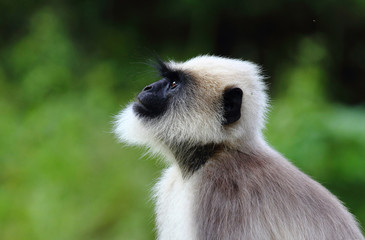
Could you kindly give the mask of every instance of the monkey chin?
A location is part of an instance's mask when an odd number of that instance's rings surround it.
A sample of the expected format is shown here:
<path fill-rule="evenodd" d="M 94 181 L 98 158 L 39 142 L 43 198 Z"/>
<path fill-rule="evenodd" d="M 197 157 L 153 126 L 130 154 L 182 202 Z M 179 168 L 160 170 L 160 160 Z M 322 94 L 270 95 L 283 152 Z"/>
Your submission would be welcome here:
<path fill-rule="evenodd" d="M 142 121 L 136 114 L 134 110 L 135 102 L 131 103 L 115 117 L 114 127 L 114 131 L 118 137 L 120 141 L 129 145 L 149 145 L 152 141 L 153 136 L 152 135 L 141 121 Z"/>
<path fill-rule="evenodd" d="M 118 136 L 119 141 L 131 146 L 144 146 L 148 148 L 148 153 L 155 156 L 159 156 L 169 162 L 173 161 L 174 158 L 171 152 L 165 145 L 156 140 L 156 136 L 151 132 L 143 121 L 138 115 L 135 110 L 135 106 L 136 102 L 132 102 L 115 117 L 114 128 L 114 133 Z"/>

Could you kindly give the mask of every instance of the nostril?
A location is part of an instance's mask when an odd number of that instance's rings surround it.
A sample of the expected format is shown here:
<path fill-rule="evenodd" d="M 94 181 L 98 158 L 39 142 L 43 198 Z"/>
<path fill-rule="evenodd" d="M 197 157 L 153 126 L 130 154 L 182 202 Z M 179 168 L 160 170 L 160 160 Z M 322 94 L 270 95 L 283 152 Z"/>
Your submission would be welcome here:
<path fill-rule="evenodd" d="M 144 91 L 148 91 L 152 89 L 152 86 L 150 85 L 148 86 L 147 86 L 142 90 Z"/>

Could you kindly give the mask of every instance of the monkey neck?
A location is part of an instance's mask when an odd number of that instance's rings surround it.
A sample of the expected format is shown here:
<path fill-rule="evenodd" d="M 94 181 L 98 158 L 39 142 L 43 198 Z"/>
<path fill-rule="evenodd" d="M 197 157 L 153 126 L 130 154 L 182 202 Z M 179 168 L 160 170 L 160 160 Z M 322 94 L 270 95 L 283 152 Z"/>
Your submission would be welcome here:
<path fill-rule="evenodd" d="M 203 145 L 196 145 L 192 146 L 187 143 L 182 143 L 178 144 L 170 145 L 170 148 L 179 166 L 183 176 L 185 178 L 190 176 L 207 162 L 209 158 L 210 158 L 216 153 L 223 149 L 223 145 L 211 143 Z"/>
<path fill-rule="evenodd" d="M 219 144 L 215 143 L 201 144 L 196 144 L 194 145 L 188 142 L 173 143 L 167 144 L 168 147 L 173 155 L 175 159 L 178 164 L 184 178 L 187 178 L 202 167 L 205 163 L 215 155 L 224 152 L 236 151 L 249 154 L 257 155 L 257 154 L 261 155 L 270 152 L 270 147 L 263 138 L 258 137 L 251 140 L 253 141 L 247 141 L 244 143 L 238 142 L 236 145 L 232 144 L 225 144 L 223 143 Z"/>

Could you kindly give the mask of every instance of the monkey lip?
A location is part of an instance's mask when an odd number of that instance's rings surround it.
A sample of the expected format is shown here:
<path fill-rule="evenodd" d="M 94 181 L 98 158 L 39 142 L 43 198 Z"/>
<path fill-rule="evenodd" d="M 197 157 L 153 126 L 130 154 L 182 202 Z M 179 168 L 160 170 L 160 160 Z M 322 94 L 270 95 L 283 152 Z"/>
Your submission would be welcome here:
<path fill-rule="evenodd" d="M 139 115 L 146 116 L 154 115 L 153 114 L 153 112 L 144 104 L 143 103 L 140 99 L 137 98 L 134 103 L 133 106 L 134 111 Z"/>
<path fill-rule="evenodd" d="M 141 100 L 137 98 L 134 103 L 134 107 L 136 108 L 143 109 L 145 111 L 149 111 L 149 109 L 142 103 L 144 102 L 139 101 Z"/>
<path fill-rule="evenodd" d="M 165 108 L 159 104 L 156 107 L 153 103 L 152 106 L 148 101 L 147 103 L 138 97 L 137 97 L 133 105 L 133 108 L 134 112 L 141 116 L 148 118 L 154 118 L 160 115 L 164 112 Z"/>

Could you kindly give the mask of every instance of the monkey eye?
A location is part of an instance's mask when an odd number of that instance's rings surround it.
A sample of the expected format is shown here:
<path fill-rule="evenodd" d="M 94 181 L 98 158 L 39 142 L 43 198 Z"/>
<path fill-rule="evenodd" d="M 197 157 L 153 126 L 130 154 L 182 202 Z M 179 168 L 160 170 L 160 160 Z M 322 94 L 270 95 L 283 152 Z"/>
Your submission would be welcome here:
<path fill-rule="evenodd" d="M 172 81 L 170 87 L 171 85 L 171 89 L 173 89 L 178 85 L 176 81 Z"/>

